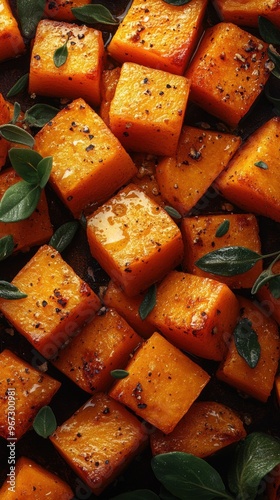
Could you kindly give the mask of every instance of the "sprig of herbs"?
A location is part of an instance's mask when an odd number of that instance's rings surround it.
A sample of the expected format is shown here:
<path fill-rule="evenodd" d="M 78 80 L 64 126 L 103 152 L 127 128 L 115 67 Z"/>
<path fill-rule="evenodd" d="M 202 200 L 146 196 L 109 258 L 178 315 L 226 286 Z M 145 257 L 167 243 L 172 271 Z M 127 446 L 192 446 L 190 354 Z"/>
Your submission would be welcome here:
<path fill-rule="evenodd" d="M 81 7 L 73 8 L 71 10 L 72 13 L 78 20 L 88 24 L 95 24 L 97 23 L 109 25 L 118 25 L 119 22 L 111 13 L 106 7 L 100 4 L 88 4 L 90 5 L 85 5 Z"/>
<path fill-rule="evenodd" d="M 39 103 L 34 105 L 25 112 L 23 118 L 20 122 L 25 124 L 31 127 L 36 127 L 41 128 L 47 123 L 51 121 L 56 115 L 58 113 L 59 109 L 53 106 L 46 104 L 41 104 Z M 21 111 L 20 103 L 14 102 L 14 111 L 11 123 L 14 124 L 18 122 Z M 27 144 L 29 147 L 33 147 L 31 145 Z"/>
<path fill-rule="evenodd" d="M 76 221 L 70 221 L 63 224 L 57 229 L 51 238 L 49 242 L 49 245 L 56 249 L 57 251 L 61 253 L 71 242 L 75 235 L 77 231 L 79 226 L 79 222 L 75 220 Z"/>
<path fill-rule="evenodd" d="M 33 38 L 37 27 L 38 22 L 40 21 L 43 16 L 44 11 L 45 7 L 45 0 L 17 0 L 17 11 L 22 32 L 24 36 L 29 39 Z"/>
<path fill-rule="evenodd" d="M 56 418 L 51 407 L 47 406 L 45 406 L 40 409 L 35 418 L 33 422 L 33 427 L 36 433 L 40 436 L 44 438 L 47 438 L 56 430 L 57 424 Z"/>
<path fill-rule="evenodd" d="M 146 318 L 153 309 L 155 307 L 156 301 L 156 294 L 157 290 L 155 284 L 153 284 L 148 290 L 145 295 L 143 300 L 140 305 L 138 310 L 140 318 L 143 320 L 146 319 Z"/>
<path fill-rule="evenodd" d="M 67 45 L 69 40 L 69 36 L 68 34 L 66 40 L 63 45 L 56 49 L 53 56 L 53 61 L 56 67 L 58 68 L 65 64 L 66 60 L 67 62 L 68 54 L 68 49 Z"/>
<path fill-rule="evenodd" d="M 0 283 L 0 297 L 4 299 L 10 300 L 14 300 L 21 299 L 27 297 L 27 294 L 26 294 L 22 292 L 14 285 L 6 281 L 1 280 Z"/>
<path fill-rule="evenodd" d="M 34 146 L 34 141 L 35 143 L 33 136 L 30 134 L 25 130 L 18 126 L 11 123 L 11 124 L 0 125 L 0 134 L 2 137 L 10 142 L 13 142 L 19 144 L 24 145 L 31 148 Z"/>
<path fill-rule="evenodd" d="M 125 370 L 121 369 L 115 369 L 110 372 L 111 376 L 116 379 L 121 379 L 126 378 L 129 374 L 129 372 Z"/>
<path fill-rule="evenodd" d="M 14 96 L 18 94 L 24 90 L 28 87 L 29 75 L 29 73 L 22 75 L 17 81 L 10 89 L 7 94 L 8 99 L 9 98 Z"/>

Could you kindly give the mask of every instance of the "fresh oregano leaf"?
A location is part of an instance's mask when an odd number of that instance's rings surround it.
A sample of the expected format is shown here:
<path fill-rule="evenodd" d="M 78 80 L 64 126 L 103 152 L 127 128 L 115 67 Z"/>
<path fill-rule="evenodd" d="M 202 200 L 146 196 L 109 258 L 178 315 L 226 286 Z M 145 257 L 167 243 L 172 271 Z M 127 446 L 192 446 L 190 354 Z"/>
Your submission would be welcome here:
<path fill-rule="evenodd" d="M 208 253 L 196 261 L 195 264 L 198 268 L 210 273 L 225 276 L 232 276 L 243 273 L 249 270 L 254 266 L 256 262 L 262 258 L 262 256 L 254 251 L 242 246 L 231 246 L 218 249 Z"/>
<path fill-rule="evenodd" d="M 30 39 L 34 37 L 38 22 L 40 21 L 43 16 L 45 5 L 45 0 L 17 0 L 17 11 L 23 35 L 27 38 Z"/>
<path fill-rule="evenodd" d="M 56 430 L 57 426 L 56 418 L 52 410 L 49 406 L 45 406 L 40 409 L 35 418 L 33 422 L 33 427 L 36 433 L 42 437 L 45 438 L 49 437 L 52 433 Z"/>
<path fill-rule="evenodd" d="M 78 221 L 69 221 L 60 226 L 55 232 L 51 238 L 49 242 L 49 245 L 56 249 L 57 251 L 61 253 L 71 242 L 76 233 L 79 226 L 79 225 Z"/>
<path fill-rule="evenodd" d="M 261 354 L 261 350 L 257 334 L 252 327 L 252 323 L 249 319 L 244 317 L 240 319 L 234 330 L 233 336 L 238 353 L 246 362 L 250 368 L 255 368 L 257 365 Z"/>
<path fill-rule="evenodd" d="M 274 64 L 274 68 L 271 72 L 275 77 L 279 79 L 280 77 L 280 55 L 272 45 L 269 45 L 268 50 L 268 55 L 270 59 L 273 63 Z"/>
<path fill-rule="evenodd" d="M 181 215 L 177 210 L 170 206 L 165 206 L 164 208 L 167 213 L 174 219 L 181 219 L 182 217 Z"/>
<path fill-rule="evenodd" d="M 181 6 L 189 3 L 192 0 L 164 0 L 164 2 L 175 6 Z"/>
<path fill-rule="evenodd" d="M 262 39 L 268 43 L 274 44 L 276 45 L 280 45 L 280 31 L 271 21 L 266 18 L 262 16 L 259 16 L 258 21 L 258 26 L 260 34 Z"/>
<path fill-rule="evenodd" d="M 8 154 L 11 163 L 13 167 L 20 177 L 27 182 L 33 184 L 39 184 L 39 179 L 37 169 L 38 164 L 42 160 L 42 156 L 37 152 L 33 150 L 22 148 L 11 148 Z"/>
<path fill-rule="evenodd" d="M 59 109 L 53 106 L 45 104 L 41 104 L 37 103 L 26 111 L 24 117 L 24 121 L 31 127 L 36 127 L 40 128 L 50 121 L 55 117 L 59 110 Z"/>
<path fill-rule="evenodd" d="M 268 283 L 269 289 L 272 295 L 275 299 L 279 299 L 280 297 L 280 276 L 278 275 L 274 275 L 269 281 Z"/>
<path fill-rule="evenodd" d="M 98 23 L 110 25 L 117 25 L 119 22 L 111 13 L 106 7 L 100 4 L 90 4 L 81 7 L 73 8 L 71 10 L 76 19 L 88 24 L 93 24 Z"/>
<path fill-rule="evenodd" d="M 261 161 L 257 161 L 259 162 L 255 162 L 254 165 L 262 169 L 266 170 L 268 169 L 268 165 L 265 162 Z"/>
<path fill-rule="evenodd" d="M 8 92 L 7 95 L 8 98 L 12 97 L 18 94 L 24 90 L 28 87 L 29 75 L 29 73 L 25 73 L 27 74 L 22 75 L 17 81 L 11 88 Z"/>
<path fill-rule="evenodd" d="M 41 192 L 41 188 L 37 185 L 30 184 L 24 181 L 21 181 L 9 187 L 3 196 L 0 205 L 0 222 L 16 222 L 28 218 L 33 212 L 37 206 L 40 196 Z"/>
<path fill-rule="evenodd" d="M 19 103 L 17 102 L 15 102 L 14 105 L 13 116 L 10 122 L 12 124 L 16 124 L 19 118 L 21 111 L 21 107 Z"/>
<path fill-rule="evenodd" d="M 30 134 L 19 126 L 12 124 L 6 124 L 4 125 L 0 125 L 0 135 L 5 139 L 9 141 L 27 146 L 31 148 L 34 146 L 34 139 L 31 134 Z"/>
<path fill-rule="evenodd" d="M 227 219 L 226 219 L 219 225 L 216 231 L 215 236 L 219 238 L 220 237 L 224 236 L 228 231 L 230 226 L 230 221 Z"/>
<path fill-rule="evenodd" d="M 4 299 L 11 300 L 16 300 L 21 299 L 27 297 L 27 295 L 19 290 L 17 287 L 10 283 L 5 281 L 0 281 L 0 297 Z"/>
<path fill-rule="evenodd" d="M 156 301 L 156 286 L 154 283 L 148 290 L 145 295 L 144 298 L 139 307 L 139 314 L 141 319 L 144 320 L 153 309 L 155 307 Z"/>
<path fill-rule="evenodd" d="M 125 370 L 121 369 L 114 369 L 116 370 L 112 370 L 110 373 L 113 378 L 120 379 L 126 378 L 129 374 L 129 372 Z"/>
<path fill-rule="evenodd" d="M 66 60 L 67 62 L 68 54 L 68 50 L 67 46 L 68 40 L 68 36 L 67 39 L 63 45 L 55 50 L 53 57 L 53 60 L 56 67 L 58 68 L 65 64 Z"/>
<path fill-rule="evenodd" d="M 53 158 L 51 157 L 46 157 L 41 159 L 37 166 L 38 177 L 39 179 L 39 186 L 42 190 L 43 189 L 47 183 L 49 179 L 52 167 Z"/>
<path fill-rule="evenodd" d="M 210 500 L 219 498 L 230 499 L 234 499 L 225 491 L 225 486 L 218 472 L 204 460 L 188 453 L 178 452 L 172 452 L 154 456 L 151 463 L 156 478 L 164 485 L 164 487 L 177 498 L 183 500 L 191 500 L 195 499 L 204 500 Z"/>
<path fill-rule="evenodd" d="M 13 236 L 9 234 L 5 236 L 0 239 L 0 261 L 4 260 L 5 259 L 12 254 L 12 253 L 14 249 L 14 241 Z"/>
<path fill-rule="evenodd" d="M 261 481 L 274 467 L 280 463 L 280 441 L 270 435 L 258 432 L 253 432 L 237 445 L 232 464 L 229 470 L 228 479 L 229 489 L 241 500 L 250 500 L 256 498 Z"/>
<path fill-rule="evenodd" d="M 280 278 L 280 274 L 274 274 L 270 268 L 269 268 L 265 270 L 258 276 L 251 289 L 251 293 L 254 294 L 256 294 L 262 286 L 274 279 L 274 278 L 279 276 Z"/>
<path fill-rule="evenodd" d="M 157 494 L 150 490 L 145 489 L 141 489 L 141 490 L 130 491 L 130 492 L 120 494 L 109 499 L 112 500 L 160 500 L 160 498 Z"/>

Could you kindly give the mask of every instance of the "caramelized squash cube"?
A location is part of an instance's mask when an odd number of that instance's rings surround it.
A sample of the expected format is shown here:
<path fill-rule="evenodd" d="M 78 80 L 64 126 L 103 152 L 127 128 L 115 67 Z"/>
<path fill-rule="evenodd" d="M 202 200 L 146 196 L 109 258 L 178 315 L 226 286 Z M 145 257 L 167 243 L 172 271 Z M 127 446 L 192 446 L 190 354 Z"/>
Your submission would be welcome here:
<path fill-rule="evenodd" d="M 16 20 L 13 14 L 8 0 L 0 0 L 0 10 L 1 14 L 0 19 L 0 61 L 16 57 L 24 53 L 25 51 L 25 46 L 23 38 L 21 34 Z"/>
<path fill-rule="evenodd" d="M 50 185 L 77 219 L 88 206 L 95 206 L 107 200 L 118 189 L 128 182 L 137 170 L 131 158 L 94 110 L 81 99 L 77 99 L 57 114 L 55 118 L 41 129 L 35 137 L 35 148 L 43 157 L 52 155 L 53 159 L 53 165 L 50 177 Z M 56 141 L 59 136 L 61 141 Z"/>
<path fill-rule="evenodd" d="M 31 426 L 33 420 L 41 407 L 49 404 L 54 395 L 60 387 L 61 383 L 46 374 L 38 371 L 19 357 L 9 350 L 6 349 L 0 353 L 0 435 L 6 439 L 10 437 L 18 440 Z"/>
<path fill-rule="evenodd" d="M 210 379 L 209 375 L 199 366 L 159 334 L 155 332 L 150 338 L 143 343 L 125 369 L 130 373 L 127 377 L 117 381 L 110 391 L 111 397 L 123 403 L 148 422 L 167 434 L 171 432 L 199 395 Z"/>
<path fill-rule="evenodd" d="M 267 17 L 271 22 L 280 28 L 280 6 L 278 0 L 246 0 L 244 3 L 239 0 L 213 0 L 213 3 L 221 19 L 224 21 L 233 23 L 237 25 L 258 28 L 258 20 L 259 16 Z"/>
<path fill-rule="evenodd" d="M 83 281 L 63 259 L 58 252 L 48 245 L 43 245 L 16 276 L 12 282 L 21 292 L 28 294 L 25 298 L 14 300 L 0 299 L 0 310 L 15 328 L 46 358 L 50 358 L 56 355 L 58 349 L 72 336 L 78 331 L 81 326 L 91 319 L 100 307 L 100 300 L 87 284 Z"/>
<path fill-rule="evenodd" d="M 29 94 L 33 93 L 45 96 L 69 98 L 69 99 L 84 98 L 91 106 L 98 106 L 101 98 L 101 77 L 104 61 L 104 45 L 101 31 L 86 26 L 44 19 L 40 21 L 37 27 L 34 43 L 31 56 L 29 79 Z M 54 57 L 55 51 L 64 45 L 66 42 L 68 53 L 65 63 L 58 67 L 55 64 Z"/>
<path fill-rule="evenodd" d="M 9 107 L 2 94 L 0 92 L 0 125 L 2 125 L 7 124 L 10 120 L 10 111 Z M 9 142 L 6 140 L 0 135 L 0 169 L 4 166 L 6 161 L 8 149 L 9 147 Z"/>
<path fill-rule="evenodd" d="M 145 290 L 151 285 L 163 277 L 167 272 L 175 267 L 181 262 L 183 253 L 183 246 L 181 233 L 178 227 L 168 214 L 142 191 L 132 184 L 129 184 L 112 198 L 93 213 L 87 220 L 87 234 L 92 256 L 98 261 L 101 266 L 116 283 L 120 284 L 126 294 L 130 296 L 136 295 Z"/>
<path fill-rule="evenodd" d="M 47 18 L 54 19 L 58 21 L 67 21 L 72 22 L 77 20 L 72 12 L 72 8 L 77 8 L 82 7 L 91 3 L 91 0 L 46 0 L 46 3 L 44 13 Z"/>
<path fill-rule="evenodd" d="M 129 463 L 147 444 L 147 432 L 144 425 L 120 404 L 103 393 L 97 393 L 57 429 L 50 439 L 53 444 L 62 456 L 84 483 L 88 485 L 95 494 L 99 495 L 121 472 Z"/>
<path fill-rule="evenodd" d="M 123 64 L 109 112 L 109 120 L 111 130 L 127 150 L 160 155 L 170 155 L 175 154 L 182 126 L 189 93 L 189 80 L 183 76 L 174 75 L 165 71 L 149 68 L 145 66 L 128 62 Z"/>

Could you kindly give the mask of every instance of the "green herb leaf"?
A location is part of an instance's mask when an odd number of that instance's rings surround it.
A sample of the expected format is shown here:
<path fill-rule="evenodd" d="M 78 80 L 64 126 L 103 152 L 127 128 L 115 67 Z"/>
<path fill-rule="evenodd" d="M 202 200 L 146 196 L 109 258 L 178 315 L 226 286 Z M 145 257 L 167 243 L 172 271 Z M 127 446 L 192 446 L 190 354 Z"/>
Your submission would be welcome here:
<path fill-rule="evenodd" d="M 182 217 L 181 215 L 177 210 L 170 206 L 165 206 L 164 208 L 167 213 L 174 219 L 181 219 Z"/>
<path fill-rule="evenodd" d="M 276 112 L 280 113 L 280 99 L 273 96 L 269 93 L 269 87 L 268 84 L 265 88 L 265 95 L 268 100 L 275 106 L 275 112 L 278 113 Z"/>
<path fill-rule="evenodd" d="M 79 226 L 79 225 L 78 221 L 71 221 L 65 223 L 58 228 L 53 235 L 49 242 L 50 247 L 51 246 L 59 252 L 61 253 L 71 242 L 76 233 Z"/>
<path fill-rule="evenodd" d="M 220 237 L 224 236 L 228 231 L 230 226 L 230 221 L 227 219 L 226 219 L 219 225 L 216 231 L 215 236 L 219 238 Z"/>
<path fill-rule="evenodd" d="M 27 297 L 27 295 L 19 290 L 17 287 L 10 283 L 5 281 L 0 281 L 0 297 L 4 299 L 13 300 L 21 299 Z"/>
<path fill-rule="evenodd" d="M 126 378 L 129 374 L 130 373 L 125 370 L 119 369 L 114 369 L 116 370 L 112 370 L 110 373 L 113 378 L 120 379 Z"/>
<path fill-rule="evenodd" d="M 11 148 L 9 152 L 9 158 L 13 167 L 16 171 L 20 177 L 28 183 L 34 184 L 38 184 L 39 180 L 37 169 L 38 164 L 42 160 L 42 156 L 36 151 L 22 148 Z"/>
<path fill-rule="evenodd" d="M 34 146 L 34 139 L 31 134 L 30 134 L 19 126 L 12 124 L 7 124 L 5 125 L 0 125 L 0 135 L 5 139 L 9 141 L 27 146 L 31 148 Z"/>
<path fill-rule="evenodd" d="M 257 365 L 260 357 L 261 351 L 260 345 L 258 339 L 257 333 L 253 330 L 251 321 L 247 318 L 243 317 L 238 323 L 234 330 L 233 336 L 234 336 L 235 345 L 239 354 L 246 362 L 250 368 L 255 368 Z"/>
<path fill-rule="evenodd" d="M 259 161 L 255 163 L 254 164 L 254 165 L 262 169 L 266 170 L 268 169 L 268 165 L 264 162 L 263 161 Z"/>
<path fill-rule="evenodd" d="M 268 55 L 270 59 L 273 63 L 275 67 L 274 68 L 271 72 L 275 77 L 279 79 L 280 77 L 280 55 L 272 45 L 269 45 L 268 51 Z"/>
<path fill-rule="evenodd" d="M 61 47 L 60 47 L 56 49 L 53 56 L 53 60 L 56 67 L 58 68 L 65 64 L 66 60 L 67 62 L 68 54 L 68 47 L 67 49 L 68 37 L 66 41 Z"/>
<path fill-rule="evenodd" d="M 110 499 L 111 500 L 160 500 L 160 498 L 157 494 L 150 490 L 144 489 L 140 489 L 142 490 L 137 490 L 125 493 L 120 494 Z"/>
<path fill-rule="evenodd" d="M 144 298 L 141 304 L 140 303 L 139 312 L 138 310 L 141 319 L 144 320 L 153 309 L 155 307 L 156 301 L 156 286 L 154 283 L 149 289 L 144 297 Z"/>
<path fill-rule="evenodd" d="M 257 432 L 253 432 L 246 437 L 245 440 L 239 443 L 236 448 L 232 465 L 229 471 L 228 478 L 229 486 L 232 492 L 236 494 L 238 499 L 254 499 L 258 492 L 258 488 L 262 479 L 267 474 L 277 465 L 280 463 L 280 441 L 277 439 L 267 434 Z"/>
<path fill-rule="evenodd" d="M 35 418 L 33 422 L 33 427 L 36 433 L 42 437 L 46 438 L 48 437 L 56 430 L 57 426 L 56 418 L 52 410 L 49 406 L 45 406 L 40 409 Z"/>
<path fill-rule="evenodd" d="M 120 23 L 116 18 L 112 16 L 111 12 L 104 6 L 100 4 L 91 4 L 71 9 L 73 15 L 79 20 L 85 23 L 89 24 L 102 23 L 100 24 L 116 25 Z"/>
<path fill-rule="evenodd" d="M 262 16 L 259 16 L 258 21 L 258 25 L 260 34 L 262 39 L 268 43 L 279 45 L 280 43 L 280 30 L 270 21 L 266 18 Z"/>
<path fill-rule="evenodd" d="M 41 128 L 55 117 L 59 110 L 58 108 L 45 104 L 36 104 L 24 113 L 24 120 L 29 126 Z"/>
<path fill-rule="evenodd" d="M 39 163 L 38 164 L 37 169 L 39 181 L 39 185 L 41 189 L 43 189 L 47 183 L 49 179 L 52 167 L 53 158 L 51 157 L 46 157 L 42 159 L 41 159 Z"/>
<path fill-rule="evenodd" d="M 190 454 L 181 452 L 171 452 L 153 457 L 152 462 L 152 468 L 157 479 L 163 484 L 165 488 L 178 498 L 182 500 L 191 500 L 195 499 L 204 500 L 210 500 L 220 498 L 233 499 L 230 495 L 226 493 L 224 484 L 218 472 L 204 460 Z"/>
<path fill-rule="evenodd" d="M 192 0 L 164 0 L 164 2 L 175 6 L 181 6 L 189 3 Z"/>
<path fill-rule="evenodd" d="M 4 260 L 5 259 L 12 254 L 12 253 L 14 249 L 14 240 L 12 235 L 6 235 L 0 239 L 0 261 Z"/>
<path fill-rule="evenodd" d="M 280 277 L 279 275 L 275 275 L 269 280 L 268 287 L 269 285 L 269 289 L 272 295 L 275 299 L 279 299 L 280 297 Z"/>
<path fill-rule="evenodd" d="M 17 80 L 17 81 L 11 88 L 8 92 L 7 95 L 8 98 L 12 97 L 18 94 L 22 91 L 26 89 L 28 86 L 29 77 L 29 73 L 26 73 Z"/>
<path fill-rule="evenodd" d="M 45 5 L 45 0 L 17 0 L 17 11 L 19 18 L 20 23 L 22 32 L 24 36 L 29 39 L 33 38 L 37 27 L 38 22 L 40 21 L 43 16 Z"/>
<path fill-rule="evenodd" d="M 0 221 L 5 222 L 16 222 L 28 218 L 33 212 L 37 206 L 38 202 L 40 198 L 41 191 L 40 187 L 36 185 L 30 184 L 24 181 L 21 181 L 9 187 L 6 192 L 5 192 L 0 204 Z"/>
<path fill-rule="evenodd" d="M 251 291 L 252 294 L 256 294 L 263 285 L 264 287 L 264 285 L 275 277 L 280 275 L 275 275 L 270 268 L 269 268 L 265 270 L 261 272 L 261 273 L 256 280 L 253 285 Z"/>
<path fill-rule="evenodd" d="M 208 253 L 196 261 L 195 264 L 198 268 L 216 275 L 227 276 L 232 276 L 243 273 L 249 270 L 254 266 L 256 262 L 262 258 L 261 255 L 245 247 L 239 246 L 228 246 Z"/>
<path fill-rule="evenodd" d="M 14 106 L 13 116 L 10 122 L 10 123 L 15 125 L 19 118 L 21 110 L 21 107 L 19 103 L 15 101 Z"/>

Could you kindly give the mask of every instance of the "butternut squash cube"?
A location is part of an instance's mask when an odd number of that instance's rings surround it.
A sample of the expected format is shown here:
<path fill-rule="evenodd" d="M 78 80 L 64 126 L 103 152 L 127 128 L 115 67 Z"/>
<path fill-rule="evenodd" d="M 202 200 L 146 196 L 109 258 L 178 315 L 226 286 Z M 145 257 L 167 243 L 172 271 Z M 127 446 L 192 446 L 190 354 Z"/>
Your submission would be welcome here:
<path fill-rule="evenodd" d="M 210 379 L 209 375 L 199 366 L 159 334 L 155 332 L 150 338 L 143 343 L 125 369 L 130 373 L 127 377 L 117 381 L 110 391 L 111 397 L 123 403 L 148 422 L 167 434 L 171 432 L 196 399 Z"/>
<path fill-rule="evenodd" d="M 10 112 L 9 107 L 2 94 L 0 92 L 0 125 L 2 125 L 7 124 L 10 120 Z M 0 171 L 3 166 L 4 166 L 6 161 L 9 144 L 10 143 L 6 140 L 0 135 Z M 0 7 L 1 5 L 1 0 L 0 1 Z"/>
<path fill-rule="evenodd" d="M 270 290 L 269 283 L 267 283 L 258 290 L 257 295 L 258 299 L 260 302 L 261 306 L 266 313 L 268 315 L 273 317 L 280 326 L 280 298 L 274 297 Z M 280 274 L 280 261 L 277 261 L 273 266 L 272 271 L 276 274 Z"/>
<path fill-rule="evenodd" d="M 69 485 L 55 474 L 44 468 L 30 459 L 22 456 L 17 460 L 15 468 L 15 486 L 13 490 L 8 478 L 0 489 L 0 500 L 42 500 L 42 498 L 46 498 L 49 500 L 70 500 L 74 498 L 74 494 Z"/>
<path fill-rule="evenodd" d="M 247 318 L 252 324 L 252 328 L 256 332 L 261 349 L 260 358 L 255 368 L 251 368 L 243 358 L 239 355 L 233 337 L 230 343 L 228 351 L 224 359 L 220 365 L 216 374 L 218 379 L 223 381 L 250 396 L 264 403 L 266 402 L 272 390 L 276 373 L 278 368 L 280 344 L 278 326 L 272 317 L 267 316 L 257 305 L 248 299 L 241 297 L 239 298 L 240 314 L 240 318 Z"/>
<path fill-rule="evenodd" d="M 16 329 L 46 358 L 50 358 L 56 355 L 58 349 L 72 336 L 78 331 L 81 326 L 91 319 L 100 307 L 100 300 L 87 284 L 83 281 L 63 259 L 58 252 L 48 245 L 43 245 L 15 277 L 12 283 L 23 292 L 27 294 L 26 298 L 15 300 L 0 299 L 0 310 Z"/>
<path fill-rule="evenodd" d="M 45 10 L 44 13 L 47 18 L 54 19 L 60 21 L 69 21 L 69 22 L 77 20 L 72 12 L 72 8 L 82 7 L 91 3 L 91 0 L 46 0 Z"/>
<path fill-rule="evenodd" d="M 104 122 L 108 127 L 110 126 L 109 119 L 109 113 L 112 99 L 113 99 L 120 74 L 120 67 L 116 67 L 109 70 L 104 70 L 101 77 L 101 101 L 99 111 L 99 113 Z"/>
<path fill-rule="evenodd" d="M 74 471 L 91 489 L 98 496 L 121 472 L 129 463 L 147 444 L 147 433 L 144 427 L 134 415 L 129 412 L 120 404 L 102 393 L 96 393 L 89 401 L 60 426 L 50 438 L 51 442 Z"/>
<path fill-rule="evenodd" d="M 183 246 L 181 233 L 178 227 L 165 210 L 158 205 L 141 190 L 132 184 L 129 184 L 112 198 L 93 213 L 87 220 L 87 234 L 92 256 L 98 261 L 101 266 L 116 283 L 120 284 L 126 294 L 130 296 L 136 295 L 145 290 L 151 285 L 163 277 L 167 272 L 175 267 L 181 262 L 183 253 Z"/>
<path fill-rule="evenodd" d="M 113 99 L 110 106 L 109 119 L 111 130 L 127 150 L 142 152 L 159 155 L 170 155 L 175 154 L 183 122 L 189 91 L 190 82 L 187 78 L 156 69 L 152 69 L 145 66 L 128 62 L 123 64 Z"/>
<path fill-rule="evenodd" d="M 176 153 L 172 156 L 161 158 L 156 169 L 156 177 L 162 197 L 183 216 L 188 214 L 188 213 L 205 193 L 215 179 L 224 169 L 233 155 L 241 144 L 241 138 L 233 135 L 213 131 L 203 130 L 194 127 L 184 126 L 181 133 Z"/>
<path fill-rule="evenodd" d="M 118 189 L 129 181 L 137 171 L 136 167 L 130 157 L 102 120 L 88 104 L 82 99 L 77 99 L 57 114 L 55 118 L 41 129 L 35 137 L 35 148 L 43 157 L 51 155 L 53 159 L 53 165 L 50 177 L 50 184 L 75 217 L 79 217 L 84 209 L 90 206 L 96 206 L 105 201 Z M 59 136 L 61 141 L 56 141 Z"/>
<path fill-rule="evenodd" d="M 41 407 L 49 404 L 54 395 L 58 390 L 61 384 L 56 380 L 44 373 L 39 372 L 30 365 L 6 348 L 0 355 L 0 435 L 5 439 L 9 438 L 19 439 L 31 426 L 33 420 Z"/>
<path fill-rule="evenodd" d="M 178 451 L 192 454 L 200 458 L 204 458 L 215 453 L 221 449 L 246 437 L 246 432 L 242 422 L 238 415 L 230 408 L 223 404 L 212 401 L 196 401 L 179 422 L 172 432 L 167 435 L 158 430 L 152 433 L 150 439 L 151 447 L 153 455 Z"/>
<path fill-rule="evenodd" d="M 29 79 L 29 94 L 33 93 L 45 96 L 69 98 L 74 99 L 81 97 L 87 101 L 91 106 L 99 106 L 101 96 L 100 92 L 101 78 L 104 60 L 104 45 L 101 31 L 82 25 L 82 26 L 71 23 L 62 22 L 45 19 L 40 21 L 37 27 L 34 43 L 31 56 Z M 56 67 L 54 59 L 55 51 L 67 43 L 68 54 L 66 61 L 60 67 Z"/>
<path fill-rule="evenodd" d="M 107 391 L 112 384 L 114 380 L 110 373 L 112 370 L 125 368 L 130 356 L 143 340 L 136 333 L 116 311 L 110 309 L 102 315 L 98 315 L 88 324 L 84 327 L 81 331 L 64 349 L 60 350 L 57 358 L 53 360 L 53 364 L 79 386 L 84 390 L 90 393 L 97 391 Z"/>
<path fill-rule="evenodd" d="M 149 319 L 160 332 L 171 342 L 178 347 L 192 354 L 208 359 L 221 360 L 226 350 L 228 340 L 237 321 L 238 309 L 238 302 L 235 296 L 228 286 L 215 280 L 172 270 L 162 281 L 157 288 L 156 305 L 149 315 Z"/>
<path fill-rule="evenodd" d="M 256 28 L 258 27 L 258 19 L 260 15 L 270 20 L 274 24 L 280 28 L 280 6 L 277 0 L 246 0 L 244 3 L 239 0 L 213 0 L 213 3 L 222 20 L 228 22 L 243 26 L 248 26 Z"/>
<path fill-rule="evenodd" d="M 202 30 L 202 23 L 207 4 L 207 0 L 194 0 L 189 4 L 178 6 L 171 5 L 161 0 L 133 0 L 129 10 L 117 30 L 108 46 L 108 52 L 113 58 L 122 63 L 128 61 L 167 71 L 175 74 L 182 75 L 194 51 Z"/>
<path fill-rule="evenodd" d="M 231 23 L 217 23 L 214 27 L 207 29 L 196 53 L 186 73 L 187 78 L 191 79 L 191 90 L 190 99 L 201 107 L 233 128 L 237 127 L 240 121 L 247 113 L 263 89 L 269 77 L 269 70 L 266 64 L 268 60 L 267 49 L 267 44 L 261 40 Z"/>
<path fill-rule="evenodd" d="M 227 169 L 216 179 L 215 184 L 224 197 L 246 211 L 265 216 L 280 222 L 280 200 L 279 196 L 280 184 L 280 173 L 279 169 L 280 153 L 279 139 L 280 129 L 280 117 L 274 117 L 265 123 L 259 128 L 249 137 L 229 163 Z"/>
<path fill-rule="evenodd" d="M 23 38 L 21 34 L 16 20 L 13 14 L 8 0 L 0 0 L 0 10 L 1 14 L 0 19 L 0 61 L 3 61 L 7 59 L 17 57 L 25 52 L 25 46 Z"/>
<path fill-rule="evenodd" d="M 45 192 L 43 190 L 37 207 L 31 216 L 27 219 L 17 222 L 8 223 L 0 222 L 0 237 L 11 234 L 13 237 L 15 246 L 13 251 L 27 251 L 33 246 L 40 245 L 49 241 L 53 233 L 53 228 L 51 224 Z M 20 178 L 13 169 L 5 169 L 0 175 L 0 200 L 7 189 L 12 185 L 21 180 Z"/>
<path fill-rule="evenodd" d="M 252 269 L 244 273 L 229 277 L 214 275 L 200 269 L 195 265 L 196 261 L 211 251 L 230 246 L 242 246 L 261 254 L 261 244 L 259 234 L 258 222 L 256 218 L 253 214 L 229 214 L 225 215 L 206 215 L 184 218 L 181 225 L 181 229 L 185 247 L 185 251 L 183 263 L 183 270 L 196 275 L 215 279 L 226 284 L 231 288 L 251 288 L 262 271 L 262 260 L 258 261 Z M 217 236 L 216 231 L 227 223 L 229 224 L 229 230 L 222 236 Z"/>

